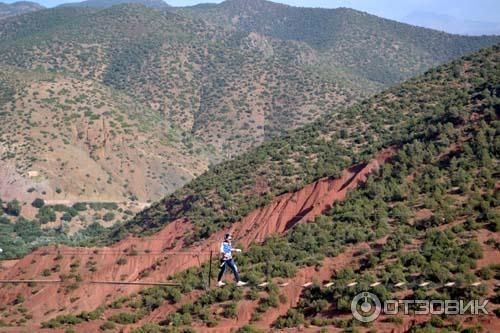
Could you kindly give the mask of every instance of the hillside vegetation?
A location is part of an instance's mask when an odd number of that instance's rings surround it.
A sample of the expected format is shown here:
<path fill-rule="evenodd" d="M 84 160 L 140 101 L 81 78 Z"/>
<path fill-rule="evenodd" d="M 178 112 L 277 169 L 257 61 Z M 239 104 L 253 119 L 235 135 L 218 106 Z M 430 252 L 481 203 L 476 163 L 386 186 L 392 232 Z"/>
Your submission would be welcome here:
<path fill-rule="evenodd" d="M 271 137 L 313 121 L 322 115 L 366 97 L 385 87 L 422 72 L 432 66 L 497 42 L 499 37 L 470 37 L 456 36 L 406 25 L 351 10 L 333 10 L 298 8 L 261 1 L 228 0 L 218 5 L 157 10 L 136 4 L 120 5 L 102 9 L 87 6 L 76 8 L 62 7 L 5 21 L 0 27 L 0 62 L 19 67 L 33 69 L 40 67 L 53 71 L 67 71 L 123 91 L 156 111 L 168 121 L 192 133 L 226 157 L 241 153 Z M 218 26 L 222 22 L 232 23 L 230 28 Z"/>
<path fill-rule="evenodd" d="M 0 160 L 2 167 L 0 173 L 5 182 L 0 192 L 3 199 L 19 199 L 40 196 L 52 199 L 120 201 L 153 199 L 162 197 L 164 193 L 171 192 L 205 170 L 211 161 L 213 153 L 208 151 L 189 133 L 167 123 L 153 110 L 136 102 L 128 96 L 93 81 L 41 71 L 35 72 L 0 66 L 0 83 L 2 90 L 0 97 L 0 118 L 2 122 Z"/>
<path fill-rule="evenodd" d="M 366 159 L 382 147 L 399 146 L 405 142 L 446 126 L 448 130 L 459 113 L 470 112 L 477 99 L 497 98 L 496 83 L 498 79 L 498 46 L 434 69 L 422 76 L 404 83 L 353 107 L 339 110 L 338 114 L 331 115 L 280 138 L 265 143 L 260 147 L 229 161 L 213 167 L 207 172 L 133 219 L 120 229 L 138 233 L 151 232 L 176 219 L 186 217 L 199 228 L 195 238 L 204 237 L 219 228 L 226 226 L 244 216 L 251 210 L 266 203 L 279 194 L 299 188 L 321 177 L 330 176 L 335 177 L 344 168 Z M 442 124 L 430 120 L 441 115 L 449 120 Z"/>
<path fill-rule="evenodd" d="M 498 290 L 494 287 L 500 278 L 498 257 L 500 213 L 498 191 L 500 94 L 498 87 L 500 80 L 500 50 L 498 46 L 432 70 L 425 75 L 407 82 L 348 110 L 368 135 L 360 139 L 367 152 L 389 145 L 397 147 L 398 154 L 360 189 L 352 191 L 346 200 L 339 203 L 312 223 L 299 225 L 282 237 L 271 237 L 261 245 L 255 244 L 238 260 L 243 276 L 255 286 L 243 293 L 239 288 L 213 289 L 168 315 L 166 321 L 145 325 L 142 329 L 162 329 L 172 325 L 182 330 L 192 326 L 205 328 L 228 324 L 227 318 L 235 318 L 253 304 L 250 322 L 259 328 L 269 329 L 269 321 L 288 301 L 289 294 L 283 294 L 278 286 L 279 281 L 292 281 L 301 268 L 314 267 L 317 272 L 350 249 L 352 257 L 335 270 L 326 282 L 334 281 L 333 286 L 322 287 L 323 280 L 313 280 L 316 284 L 303 291 L 297 305 L 271 323 L 272 327 L 279 329 L 307 326 L 354 330 L 360 325 L 351 318 L 350 302 L 358 292 L 370 290 L 382 300 L 395 298 L 440 300 L 488 298 L 493 304 L 491 308 L 498 314 Z M 341 140 L 331 126 L 332 120 L 309 127 L 311 136 L 300 141 L 308 130 L 298 130 L 278 145 L 258 149 L 235 162 L 227 162 L 191 183 L 184 189 L 184 193 L 196 188 L 198 198 L 192 193 L 183 201 L 184 209 L 175 210 L 175 199 L 170 197 L 139 216 L 126 227 L 146 230 L 151 219 L 167 219 L 174 214 L 187 217 L 190 221 L 207 228 L 214 224 L 231 223 L 217 207 L 233 207 L 245 210 L 243 201 L 236 203 L 221 196 L 222 189 L 230 193 L 226 198 L 244 197 L 245 180 L 254 181 L 257 171 L 273 169 L 291 158 L 292 153 L 280 155 L 279 151 L 293 145 L 295 151 L 322 144 L 310 138 L 324 137 L 323 148 Z M 460 317 L 450 318 L 437 316 L 426 322 L 418 324 L 408 322 L 412 332 L 432 332 L 444 327 L 454 331 L 480 332 L 483 325 L 492 324 L 487 315 L 468 323 Z M 140 295 L 121 300 L 121 306 L 140 318 L 148 313 L 151 297 L 157 299 L 153 309 L 165 302 L 171 302 L 174 290 L 153 288 L 143 291 Z M 181 282 L 181 291 L 188 293 L 192 287 L 203 289 L 195 277 L 207 271 L 205 267 L 181 273 L 174 278 Z M 390 317 L 371 324 L 367 328 L 392 330 L 409 318 Z M 286 180 L 285 173 L 266 177 L 278 183 Z M 313 179 L 319 175 L 300 167 L 294 174 L 306 173 Z M 267 277 L 272 283 L 264 289 L 255 287 Z M 347 151 L 355 150 L 354 145 L 344 145 Z M 209 224 L 205 224 L 208 216 L 216 216 Z M 399 282 L 407 283 L 402 289 L 395 286 Z M 347 287 L 353 280 L 359 283 L 354 287 Z M 253 196 L 246 194 L 246 201 L 251 202 Z M 443 288 L 450 281 L 456 284 Z M 134 304 L 144 304 L 135 310 Z M 377 280 L 380 285 L 370 287 Z M 428 287 L 419 286 L 427 281 Z"/>
<path fill-rule="evenodd" d="M 142 234 L 163 226 L 174 218 L 185 217 L 197 228 L 193 237 L 200 238 L 233 222 L 227 211 L 245 213 L 251 204 L 261 205 L 281 191 L 296 177 L 308 182 L 324 175 L 335 176 L 337 168 L 355 163 L 354 155 L 363 159 L 383 147 L 392 146 L 398 152 L 378 173 L 371 176 L 363 187 L 350 193 L 346 200 L 338 203 L 313 222 L 296 226 L 283 236 L 267 238 L 263 244 L 254 244 L 237 260 L 245 280 L 250 281 L 250 288 L 226 287 L 203 291 L 204 285 L 200 278 L 208 266 L 191 269 L 174 276 L 180 287 L 154 287 L 111 301 L 91 312 L 58 316 L 41 324 L 46 328 L 87 327 L 99 320 L 109 326 L 124 328 L 128 325 L 137 324 L 157 310 L 161 310 L 161 320 L 158 316 L 133 332 L 171 332 L 214 327 L 227 328 L 232 319 L 250 311 L 252 316 L 236 325 L 253 324 L 259 328 L 295 328 L 304 325 L 329 329 L 357 330 L 358 323 L 350 317 L 350 300 L 360 291 L 369 290 L 384 300 L 398 296 L 407 299 L 474 299 L 485 297 L 491 300 L 493 310 L 498 314 L 498 257 L 500 212 L 497 187 L 499 160 L 500 47 L 496 46 L 435 69 L 353 107 L 341 111 L 354 121 L 353 132 L 341 134 L 337 116 L 330 116 L 303 129 L 293 131 L 285 139 L 273 140 L 233 161 L 222 163 L 174 194 L 138 216 L 111 237 L 129 231 Z M 415 332 L 432 332 L 443 327 L 453 331 L 480 332 L 483 324 L 492 328 L 490 316 L 477 316 L 472 322 L 463 317 L 436 316 L 423 323 L 405 322 L 405 318 L 395 316 L 379 320 L 366 328 L 392 330 L 405 323 Z M 316 271 L 322 271 L 335 262 L 335 269 L 325 282 L 317 279 L 311 288 L 296 290 L 302 292 L 299 302 L 291 309 L 288 297 L 278 286 L 279 281 L 294 283 L 295 277 L 309 267 Z M 343 152 L 330 159 L 330 166 L 322 175 L 318 163 L 338 151 Z M 260 181 L 257 192 L 254 187 L 260 175 L 274 184 L 266 188 Z M 304 153 L 305 164 L 296 163 L 295 151 Z M 256 288 L 266 277 L 271 284 L 262 289 Z M 397 289 L 395 283 L 407 282 L 403 289 Z M 332 287 L 321 286 L 327 281 L 335 281 Z M 249 326 L 239 331 L 259 331 Z M 293 163 L 291 168 L 280 168 L 287 162 Z M 347 287 L 353 280 L 359 283 L 354 287 Z M 154 266 L 156 270 L 162 265 L 160 260 Z M 455 285 L 442 287 L 451 280 Z M 381 283 L 377 286 L 369 287 L 376 281 Z"/>
<path fill-rule="evenodd" d="M 38 15 L 26 15 L 14 20 L 6 21 L 0 28 L 0 61 L 13 66 L 32 69 L 41 68 L 53 71 L 67 71 L 112 87 L 133 96 L 137 101 L 148 105 L 166 120 L 191 132 L 222 153 L 235 154 L 261 143 L 266 138 L 280 134 L 284 130 L 309 122 L 341 105 L 349 104 L 370 92 L 359 89 L 349 91 L 344 83 L 328 80 L 304 64 L 301 58 L 309 57 L 310 49 L 302 44 L 278 40 L 253 33 L 228 32 L 208 25 L 202 21 L 189 19 L 167 11 L 160 11 L 136 5 L 124 5 L 102 10 L 90 8 L 57 8 Z"/>
<path fill-rule="evenodd" d="M 195 214 L 208 217 L 195 239 L 231 222 L 274 196 L 323 176 L 334 175 L 347 166 L 368 156 L 383 139 L 393 135 L 390 127 L 407 120 L 391 114 L 384 120 L 357 121 L 357 113 L 345 109 L 383 89 L 439 63 L 496 42 L 498 37 L 462 37 L 414 27 L 345 9 L 331 10 L 298 8 L 261 1 L 232 0 L 220 4 L 178 8 L 158 6 L 158 1 L 111 5 L 116 2 L 85 2 L 83 6 L 65 6 L 12 17 L 0 21 L 0 104 L 2 145 L 0 149 L 2 185 L 0 195 L 4 201 L 21 200 L 23 216 L 33 220 L 38 213 L 29 206 L 34 199 L 69 200 L 68 207 L 79 201 L 139 201 L 141 205 L 171 193 L 218 162 L 240 155 L 262 144 L 262 148 L 229 164 L 213 168 L 207 175 L 217 174 L 218 179 L 210 194 L 197 184 L 213 183 L 204 176 L 190 188 Z M 222 186 L 225 168 L 247 171 L 254 176 L 244 180 L 235 179 Z M 188 193 L 186 189 L 177 193 L 171 207 L 178 207 Z M 289 131 L 319 120 L 298 134 L 289 135 Z M 371 132 L 371 126 L 381 127 L 381 133 Z M 168 216 L 168 222 L 181 214 L 176 213 Z M 198 208 L 199 200 L 209 200 Z M 159 226 L 155 218 L 151 226 Z M 269 158 L 273 161 L 257 164 Z"/>
<path fill-rule="evenodd" d="M 416 75 L 435 65 L 457 58 L 464 54 L 495 43 L 499 41 L 498 37 L 469 37 L 454 35 L 404 24 L 347 8 L 332 9 L 292 7 L 263 0 L 227 0 L 218 5 L 202 5 L 184 8 L 180 8 L 179 12 L 195 17 L 199 17 L 215 24 L 250 32 L 251 31 L 283 40 L 293 40 L 305 43 L 316 51 L 315 65 L 334 71 L 338 67 L 352 74 L 382 85 L 390 85 Z"/>

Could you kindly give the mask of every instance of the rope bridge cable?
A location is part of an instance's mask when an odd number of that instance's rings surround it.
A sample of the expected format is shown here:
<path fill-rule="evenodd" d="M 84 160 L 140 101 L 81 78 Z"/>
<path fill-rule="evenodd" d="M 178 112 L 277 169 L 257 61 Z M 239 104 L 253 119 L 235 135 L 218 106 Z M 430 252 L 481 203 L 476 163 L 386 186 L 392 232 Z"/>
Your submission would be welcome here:
<path fill-rule="evenodd" d="M 54 283 L 62 283 L 62 281 L 60 280 L 38 280 L 35 279 L 31 280 L 0 280 L 0 284 L 13 284 L 32 283 L 43 283 L 47 284 Z"/>
<path fill-rule="evenodd" d="M 409 289 L 424 288 L 429 287 L 430 289 L 437 288 L 449 288 L 454 287 L 454 288 L 477 287 L 482 285 L 485 283 L 481 282 L 466 283 L 459 285 L 454 282 L 438 283 L 427 281 L 425 282 L 417 282 L 405 283 L 401 285 L 391 283 L 387 284 L 382 283 L 374 285 L 374 283 L 368 285 L 367 289 L 371 289 L 380 286 L 384 286 L 390 288 L 401 289 L 405 288 Z M 284 287 L 290 285 L 298 286 L 305 289 L 309 288 L 313 286 L 318 286 L 324 288 L 334 288 L 342 290 L 349 289 L 356 287 L 360 282 L 355 281 L 339 286 L 334 282 L 320 283 L 315 283 L 311 281 L 302 283 L 291 281 L 287 281 L 283 283 L 276 283 L 280 287 Z M 265 287 L 269 285 L 269 282 L 265 282 L 258 285 L 260 287 Z"/>
<path fill-rule="evenodd" d="M 111 255 L 120 255 L 132 257 L 137 256 L 144 256 L 177 255 L 194 255 L 192 256 L 204 255 L 209 256 L 211 251 L 202 251 L 198 252 L 192 251 L 149 251 L 147 249 L 143 250 L 137 250 L 144 253 L 133 253 L 133 254 L 123 251 L 102 251 L 90 252 L 68 251 L 46 252 L 34 252 L 29 255 L 36 256 L 88 256 Z"/>
<path fill-rule="evenodd" d="M 151 251 L 147 249 L 140 249 L 135 253 L 131 253 L 127 251 L 123 250 L 87 250 L 86 252 L 82 251 L 72 250 L 54 251 L 33 252 L 28 255 L 35 256 L 88 256 L 111 255 L 122 255 L 131 257 L 138 256 L 165 255 L 194 255 L 192 256 L 204 255 L 209 256 L 211 251 Z"/>
<path fill-rule="evenodd" d="M 88 281 L 82 281 L 78 283 L 85 284 L 98 284 L 121 285 L 133 285 L 154 286 L 179 286 L 179 283 L 169 282 L 158 282 L 136 281 L 97 281 L 92 280 Z M 54 284 L 63 283 L 66 281 L 58 280 L 54 280 L 24 279 L 19 280 L 0 280 L 0 284 L 23 284 L 27 283 L 44 284 Z"/>
<path fill-rule="evenodd" d="M 171 282 L 126 281 L 98 280 L 89 280 L 78 282 L 84 284 L 101 284 L 124 285 L 142 285 L 175 286 L 179 286 L 179 283 Z M 281 287 L 285 287 L 289 285 L 294 285 L 303 288 L 308 288 L 316 285 L 322 287 L 329 288 L 334 287 L 338 289 L 348 289 L 354 287 L 359 284 L 355 281 L 343 286 L 335 286 L 335 282 L 331 282 L 324 284 L 318 284 L 311 281 L 310 282 L 300 283 L 292 281 L 288 281 L 276 284 Z M 56 283 L 63 283 L 66 281 L 60 280 L 32 279 L 13 279 L 9 280 L 0 280 L 0 284 L 12 284 L 35 283 L 43 283 L 47 284 Z M 441 283 L 437 284 L 428 282 L 430 284 L 416 283 L 412 283 L 406 284 L 403 286 L 412 289 L 415 287 L 423 288 L 429 286 L 434 288 L 453 287 L 457 286 L 453 282 Z M 472 283 L 464 284 L 460 287 L 465 287 L 472 286 L 476 287 L 482 285 L 482 282 L 474 282 Z M 269 286 L 270 282 L 265 282 L 257 286 L 264 287 Z M 390 286 L 395 287 L 395 284 L 390 284 L 386 287 Z M 371 286 L 368 288 L 373 288 L 377 286 Z"/>

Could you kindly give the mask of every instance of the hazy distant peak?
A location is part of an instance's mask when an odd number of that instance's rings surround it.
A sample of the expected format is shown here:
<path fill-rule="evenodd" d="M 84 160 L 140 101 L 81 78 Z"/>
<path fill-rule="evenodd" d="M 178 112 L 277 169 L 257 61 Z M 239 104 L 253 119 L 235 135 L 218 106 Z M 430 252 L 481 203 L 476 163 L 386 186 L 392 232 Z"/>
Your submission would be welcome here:
<path fill-rule="evenodd" d="M 20 8 L 26 6 L 30 6 L 30 7 L 42 9 L 45 8 L 45 7 L 35 2 L 27 1 L 19 1 L 9 4 L 8 4 L 0 2 L 0 4 L 8 6 L 16 7 Z"/>
<path fill-rule="evenodd" d="M 107 8 L 115 5 L 124 4 L 141 4 L 148 7 L 153 8 L 162 8 L 171 7 L 167 3 L 162 0 L 86 0 L 86 1 L 75 3 L 69 3 L 61 5 L 62 6 L 86 7 L 103 8 Z"/>
<path fill-rule="evenodd" d="M 221 6 L 228 6 L 237 7 L 241 9 L 241 10 L 250 9 L 261 9 L 267 7 L 277 8 L 290 7 L 290 6 L 284 4 L 278 3 L 273 2 L 265 0 L 227 0 L 223 2 L 222 1 Z"/>
<path fill-rule="evenodd" d="M 11 4 L 7 4 L 0 1 L 0 20 L 9 17 L 40 10 L 46 8 L 38 3 L 27 1 L 20 1 Z"/>
<path fill-rule="evenodd" d="M 482 35 L 486 34 L 490 35 L 495 34 L 500 34 L 500 22 L 475 21 L 471 20 L 463 20 L 450 15 L 426 11 L 413 11 L 402 19 L 403 22 L 415 25 L 457 34 L 478 35 Z"/>

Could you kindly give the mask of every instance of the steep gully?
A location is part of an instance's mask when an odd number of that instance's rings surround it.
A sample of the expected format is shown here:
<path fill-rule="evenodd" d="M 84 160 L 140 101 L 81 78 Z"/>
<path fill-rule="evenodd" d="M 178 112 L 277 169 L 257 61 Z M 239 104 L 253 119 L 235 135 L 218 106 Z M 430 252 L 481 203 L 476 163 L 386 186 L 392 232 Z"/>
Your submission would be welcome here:
<path fill-rule="evenodd" d="M 347 192 L 365 182 L 369 174 L 379 169 L 381 165 L 394 155 L 394 149 L 390 148 L 380 151 L 371 161 L 345 169 L 339 179 L 323 178 L 293 193 L 286 193 L 276 198 L 266 206 L 255 210 L 227 230 L 222 230 L 214 234 L 208 239 L 187 247 L 183 246 L 183 238 L 192 228 L 188 220 L 175 220 L 155 235 L 143 238 L 131 237 L 105 248 L 72 248 L 64 246 L 56 247 L 52 246 L 39 249 L 19 261 L 10 264 L 10 268 L 0 271 L 0 279 L 23 279 L 40 278 L 45 269 L 52 269 L 57 263 L 60 267 L 60 272 L 69 272 L 71 263 L 80 262 L 78 272 L 84 281 L 93 280 L 156 281 L 162 281 L 168 276 L 207 261 L 209 252 L 218 250 L 219 243 L 225 232 L 231 232 L 238 243 L 246 247 L 252 243 L 261 241 L 270 235 L 284 233 L 298 223 L 312 221 L 315 217 L 331 208 L 334 202 L 345 198 Z M 24 285 L 19 285 L 0 288 L 0 304 L 11 304 L 18 293 L 23 294 L 26 299 L 23 306 L 29 309 L 33 316 L 30 325 L 36 327 L 42 321 L 63 313 L 76 313 L 80 311 L 90 311 L 103 304 L 120 296 L 136 292 L 144 287 L 136 286 L 93 285 L 90 289 L 86 284 L 67 294 L 58 284 L 38 285 L 34 290 Z M 96 272 L 90 272 L 85 265 L 90 260 L 97 262 Z M 140 273 L 146 270 L 150 271 L 148 277 L 141 280 Z M 126 258 L 126 263 L 118 266 L 117 261 L 121 258 Z M 64 255 L 56 260 L 57 251 Z M 138 255 L 129 255 L 133 249 Z M 54 279 L 59 273 L 47 278 Z"/>

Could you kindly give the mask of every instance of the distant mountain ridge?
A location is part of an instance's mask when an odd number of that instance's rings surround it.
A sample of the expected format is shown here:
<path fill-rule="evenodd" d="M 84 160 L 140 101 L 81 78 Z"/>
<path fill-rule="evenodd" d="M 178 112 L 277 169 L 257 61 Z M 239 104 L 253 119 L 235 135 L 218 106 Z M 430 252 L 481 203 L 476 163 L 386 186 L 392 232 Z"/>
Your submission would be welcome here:
<path fill-rule="evenodd" d="M 75 3 L 68 3 L 60 5 L 60 7 L 81 7 L 104 8 L 108 8 L 116 5 L 127 4 L 140 4 L 152 8 L 166 8 L 171 7 L 167 3 L 162 0 L 89 0 Z"/>
<path fill-rule="evenodd" d="M 442 31 L 459 34 L 468 35 L 500 35 L 500 22 L 488 22 L 468 20 L 463 20 L 452 16 L 423 11 L 416 11 L 402 18 L 401 21 L 410 24 L 417 26 L 421 26 Z"/>
<path fill-rule="evenodd" d="M 0 1 L 0 20 L 5 19 L 5 18 L 22 14 L 40 10 L 46 8 L 38 3 L 27 1 L 18 1 L 20 2 L 15 2 L 11 4 L 7 4 Z"/>
<path fill-rule="evenodd" d="M 480 37 L 469 37 L 457 36 L 434 30 L 414 26 L 382 18 L 363 12 L 347 8 L 326 9 L 322 8 L 303 8 L 279 4 L 264 0 L 227 0 L 217 5 L 185 7 L 174 9 L 179 13 L 202 19 L 217 25 L 249 32 L 253 31 L 268 36 L 285 40 L 292 40 L 305 43 L 317 51 L 319 62 L 346 69 L 352 73 L 381 84 L 392 84 L 421 73 L 430 67 L 450 60 L 500 41 L 500 36 Z"/>

